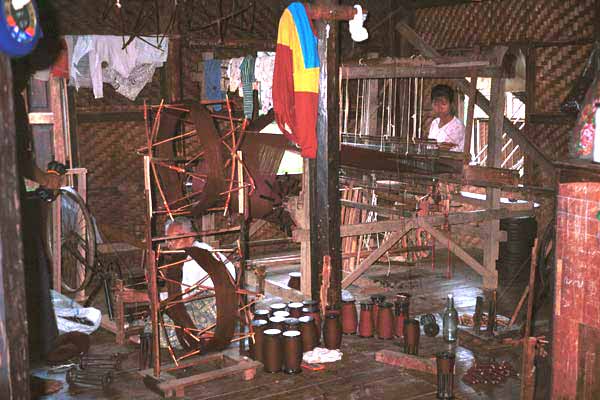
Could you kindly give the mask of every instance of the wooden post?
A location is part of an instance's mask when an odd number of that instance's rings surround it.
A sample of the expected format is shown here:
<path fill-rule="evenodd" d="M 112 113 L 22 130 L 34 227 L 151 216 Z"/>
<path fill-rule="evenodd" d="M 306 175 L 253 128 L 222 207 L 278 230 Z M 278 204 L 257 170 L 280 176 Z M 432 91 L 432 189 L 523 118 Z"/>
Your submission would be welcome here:
<path fill-rule="evenodd" d="M 535 337 L 528 337 L 526 336 L 523 341 L 523 354 L 522 361 L 521 384 L 521 393 L 520 400 L 533 400 L 535 392 L 535 367 L 534 363 L 535 355 L 535 348 L 537 340 Z"/>
<path fill-rule="evenodd" d="M 319 99 L 317 125 L 317 137 L 318 145 L 316 161 L 315 179 L 310 181 L 312 187 L 311 210 L 311 257 L 316 263 L 312 264 L 312 275 L 311 290 L 314 298 L 318 298 L 318 291 L 321 286 L 320 282 L 315 281 L 315 275 L 321 273 L 323 257 L 327 255 L 331 256 L 331 272 L 328 299 L 328 304 L 335 304 L 341 301 L 341 282 L 342 278 L 341 261 L 340 219 L 339 170 L 339 114 L 338 93 L 339 85 L 338 64 L 339 56 L 338 37 L 339 21 L 317 21 L 318 50 L 321 64 L 321 69 L 319 81 Z M 334 7 L 338 5 L 338 0 L 317 0 L 316 6 Z"/>
<path fill-rule="evenodd" d="M 29 399 L 28 335 L 26 322 L 27 318 L 22 240 L 19 193 L 19 179 L 23 179 L 17 174 L 17 151 L 14 115 L 12 75 L 10 59 L 0 52 L 0 88 L 1 92 L 0 101 L 0 155 L 0 185 L 1 189 L 0 194 L 0 388 L 3 398 L 12 399 Z"/>
<path fill-rule="evenodd" d="M 311 246 L 309 241 L 303 241 L 300 248 L 301 256 L 300 255 L 301 262 L 300 266 L 301 278 L 301 291 L 305 297 L 311 297 L 312 292 L 311 287 L 312 280 L 311 269 Z M 300 219 L 301 229 L 307 229 L 310 225 L 310 203 L 311 199 L 310 192 L 310 169 L 308 160 L 303 160 L 303 166 L 301 200 L 302 209 Z"/>
<path fill-rule="evenodd" d="M 505 100 L 505 96 L 504 92 L 505 82 L 503 78 L 493 78 L 492 82 L 490 102 L 490 111 L 489 115 L 490 121 L 488 135 L 488 146 L 487 167 L 500 167 L 501 159 L 502 138 Z M 486 222 L 485 226 L 490 236 L 488 241 L 484 246 L 484 267 L 489 271 L 489 275 L 484 278 L 483 282 L 484 290 L 493 290 L 497 288 L 497 280 L 496 261 L 498 258 L 499 232 L 499 220 L 494 220 Z M 488 209 L 495 209 L 500 207 L 500 189 L 486 188 L 486 203 Z"/>

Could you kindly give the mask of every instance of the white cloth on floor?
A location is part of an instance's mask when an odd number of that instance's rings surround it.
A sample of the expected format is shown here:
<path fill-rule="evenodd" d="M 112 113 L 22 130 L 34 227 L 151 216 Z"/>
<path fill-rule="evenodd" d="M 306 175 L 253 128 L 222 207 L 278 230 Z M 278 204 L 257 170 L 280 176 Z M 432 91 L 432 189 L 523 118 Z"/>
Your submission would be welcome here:
<path fill-rule="evenodd" d="M 338 361 L 342 359 L 343 353 L 339 350 L 332 350 L 324 348 L 317 347 L 310 351 L 303 353 L 303 361 L 307 363 L 326 363 Z"/>

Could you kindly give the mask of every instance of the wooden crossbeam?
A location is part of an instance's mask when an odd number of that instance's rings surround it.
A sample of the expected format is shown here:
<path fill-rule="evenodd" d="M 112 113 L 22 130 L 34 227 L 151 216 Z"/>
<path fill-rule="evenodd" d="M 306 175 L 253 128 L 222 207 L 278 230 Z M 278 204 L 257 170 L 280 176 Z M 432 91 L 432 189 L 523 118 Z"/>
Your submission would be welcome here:
<path fill-rule="evenodd" d="M 395 232 L 379 246 L 379 248 L 372 253 L 366 258 L 362 262 L 354 271 L 343 279 L 342 284 L 342 288 L 346 288 L 352 284 L 363 273 L 385 253 L 401 239 L 405 235 L 412 229 L 415 227 L 414 222 L 410 221 L 410 222 L 405 223 L 401 229 Z"/>
<path fill-rule="evenodd" d="M 491 273 L 491 271 L 487 270 L 483 265 L 476 260 L 464 250 L 463 250 L 461 246 L 451 239 L 444 233 L 427 223 L 421 220 L 420 225 L 438 241 L 444 245 L 448 247 L 448 249 L 466 263 L 470 267 L 475 271 L 481 275 L 487 275 Z"/>
<path fill-rule="evenodd" d="M 407 218 L 369 223 L 341 225 L 340 230 L 340 236 L 343 237 L 388 232 L 393 232 L 401 229 L 409 223 L 414 223 L 417 228 L 422 220 L 433 226 L 438 226 L 447 224 L 454 225 L 483 222 L 489 220 L 496 220 L 506 218 L 528 217 L 534 215 L 534 211 L 530 209 L 522 210 L 513 210 L 505 208 L 499 208 L 497 209 L 481 210 L 466 212 L 449 213 L 448 218 L 441 215 L 424 216 Z M 309 231 L 305 229 L 295 229 L 292 236 L 294 241 L 301 242 L 309 240 Z"/>

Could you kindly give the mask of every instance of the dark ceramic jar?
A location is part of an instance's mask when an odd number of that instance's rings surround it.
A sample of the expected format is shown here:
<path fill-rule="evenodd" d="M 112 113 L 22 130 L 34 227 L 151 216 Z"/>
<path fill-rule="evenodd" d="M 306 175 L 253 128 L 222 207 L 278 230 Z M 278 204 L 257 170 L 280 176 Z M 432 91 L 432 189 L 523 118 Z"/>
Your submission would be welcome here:
<path fill-rule="evenodd" d="M 271 316 L 273 316 L 275 311 L 287 311 L 287 305 L 284 303 L 274 303 L 269 306 L 269 308 L 271 312 Z"/>
<path fill-rule="evenodd" d="M 283 362 L 282 331 L 278 329 L 268 329 L 264 331 L 263 357 L 264 371 L 266 372 L 273 373 L 281 371 Z"/>
<path fill-rule="evenodd" d="M 303 352 L 301 332 L 297 330 L 289 330 L 284 332 L 283 333 L 283 349 L 284 357 L 283 355 L 284 372 L 290 374 L 301 373 L 301 365 Z"/>
<path fill-rule="evenodd" d="M 342 333 L 341 325 L 339 319 L 339 314 L 331 313 L 326 315 L 323 328 L 323 336 L 325 347 L 328 349 L 338 349 L 341 347 Z"/>
<path fill-rule="evenodd" d="M 355 300 L 350 300 L 342 302 L 342 330 L 343 334 L 356 334 L 357 327 L 358 323 L 358 317 L 356 308 L 355 304 Z"/>
<path fill-rule="evenodd" d="M 418 321 L 414 319 L 405 320 L 404 327 L 404 353 L 412 355 L 418 355 L 419 342 L 420 336 L 420 325 Z"/>
<path fill-rule="evenodd" d="M 255 310 L 253 318 L 255 320 L 268 320 L 269 317 L 272 316 L 270 312 L 270 310 L 264 309 L 257 309 L 259 310 Z"/>
<path fill-rule="evenodd" d="M 311 316 L 303 316 L 299 318 L 300 326 L 300 330 L 302 334 L 303 348 L 304 352 L 313 350 L 317 346 L 319 342 L 318 332 L 316 327 L 314 318 Z"/>
<path fill-rule="evenodd" d="M 292 302 L 288 303 L 288 310 L 290 314 L 290 317 L 297 318 L 298 318 L 303 315 L 302 314 L 303 304 L 299 302 Z"/>
<path fill-rule="evenodd" d="M 359 333 L 358 333 L 360 337 L 368 338 L 373 336 L 374 331 L 373 326 L 373 319 L 372 315 L 373 309 L 373 303 L 369 302 L 361 302 L 360 305 L 360 312 Z"/>
<path fill-rule="evenodd" d="M 263 362 L 264 333 L 269 323 L 265 320 L 253 320 L 252 323 L 252 328 L 254 333 L 253 342 L 251 339 L 250 352 L 250 357 L 260 362 Z"/>
<path fill-rule="evenodd" d="M 378 320 L 377 327 L 377 334 L 380 339 L 393 339 L 394 326 L 393 321 L 392 304 L 388 302 L 383 303 L 379 304 Z"/>
<path fill-rule="evenodd" d="M 386 298 L 384 295 L 376 294 L 378 295 L 373 295 L 371 296 L 371 300 L 373 304 L 373 311 L 372 313 L 373 325 L 375 331 L 377 328 L 379 305 L 384 302 L 385 302 Z"/>
<path fill-rule="evenodd" d="M 298 318 L 294 318 L 290 317 L 291 318 L 287 318 L 283 321 L 284 325 L 284 331 L 291 330 L 299 330 L 299 325 L 300 323 Z"/>
<path fill-rule="evenodd" d="M 297 290 L 301 290 L 301 273 L 299 272 L 292 272 L 288 274 L 289 278 L 287 285 L 290 288 Z"/>

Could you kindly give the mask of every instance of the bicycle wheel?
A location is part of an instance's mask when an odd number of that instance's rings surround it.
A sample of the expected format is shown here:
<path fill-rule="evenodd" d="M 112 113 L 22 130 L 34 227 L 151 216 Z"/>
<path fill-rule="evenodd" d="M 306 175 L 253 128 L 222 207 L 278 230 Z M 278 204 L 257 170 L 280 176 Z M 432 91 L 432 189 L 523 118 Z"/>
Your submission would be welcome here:
<path fill-rule="evenodd" d="M 74 293 L 83 289 L 88 285 L 91 279 L 94 265 L 96 244 L 94 222 L 88 209 L 80 195 L 73 188 L 65 187 L 60 189 L 61 213 L 61 286 L 66 292 Z"/>

